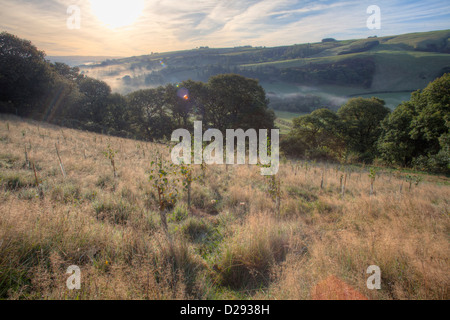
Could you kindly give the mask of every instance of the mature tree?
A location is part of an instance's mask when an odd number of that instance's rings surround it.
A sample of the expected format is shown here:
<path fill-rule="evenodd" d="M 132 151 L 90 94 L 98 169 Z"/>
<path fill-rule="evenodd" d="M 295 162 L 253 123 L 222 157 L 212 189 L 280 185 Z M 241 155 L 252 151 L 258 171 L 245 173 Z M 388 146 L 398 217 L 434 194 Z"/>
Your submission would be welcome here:
<path fill-rule="evenodd" d="M 7 102 L 11 102 L 18 114 L 26 116 L 32 113 L 42 111 L 36 109 L 44 94 L 50 81 L 51 68 L 44 58 L 45 56 L 44 52 L 40 51 L 28 41 L 19 38 L 3 31 L 0 35 L 0 101 Z M 2 112 L 11 112 L 11 110 L 0 110 Z"/>
<path fill-rule="evenodd" d="M 81 81 L 84 77 L 81 73 L 80 75 L 80 69 L 77 67 L 71 67 L 68 65 L 64 63 L 55 62 L 55 63 L 51 65 L 54 71 L 68 80 L 72 82 L 77 82 Z"/>
<path fill-rule="evenodd" d="M 182 95 L 185 93 L 187 94 L 187 98 L 182 100 L 183 103 L 188 105 L 182 110 L 187 110 L 198 117 L 206 123 L 209 123 L 206 110 L 212 107 L 211 102 L 209 99 L 209 94 L 207 85 L 204 83 L 191 80 L 188 80 L 181 83 L 178 88 L 179 92 L 179 96 L 185 97 Z"/>
<path fill-rule="evenodd" d="M 450 74 L 446 74 L 428 85 L 425 89 L 413 93 L 410 101 L 402 104 L 383 122 L 383 131 L 378 144 L 381 155 L 384 160 L 389 163 L 403 165 L 408 165 L 412 164 L 427 170 L 446 172 L 450 172 L 450 154 L 449 150 L 450 124 Z"/>
<path fill-rule="evenodd" d="M 302 156 L 310 158 L 331 159 L 340 159 L 345 150 L 345 146 L 340 134 L 340 120 L 336 113 L 327 109 L 318 109 L 310 114 L 297 118 L 293 120 L 294 126 L 287 138 L 283 140 L 282 147 L 287 154 Z"/>
<path fill-rule="evenodd" d="M 79 90 L 84 96 L 82 105 L 80 107 L 79 112 L 80 112 L 78 117 L 84 121 L 88 121 L 97 124 L 101 124 L 103 120 L 104 114 L 106 107 L 108 97 L 111 93 L 111 89 L 105 82 L 91 78 L 86 77 L 78 81 L 79 85 Z"/>
<path fill-rule="evenodd" d="M 207 83 L 208 91 L 208 106 L 205 107 L 205 114 L 204 116 L 207 121 L 209 126 L 223 131 L 227 129 L 240 128 L 246 130 L 251 128 L 256 129 L 269 129 L 274 128 L 274 124 L 275 116 L 273 111 L 269 109 L 264 89 L 259 85 L 258 81 L 233 74 L 226 74 L 212 77 Z"/>
<path fill-rule="evenodd" d="M 152 89 L 140 90 L 132 93 L 127 96 L 128 105 L 130 114 L 130 118 L 134 132 L 136 133 L 138 137 L 147 140 L 156 140 L 164 138 L 169 138 L 174 128 L 172 120 L 169 113 L 170 110 L 166 102 L 166 90 L 162 87 Z"/>
<path fill-rule="evenodd" d="M 130 121 L 129 117 L 127 99 L 123 96 L 117 93 L 109 95 L 109 96 L 106 102 L 106 109 L 104 113 L 103 120 L 103 125 L 109 128 L 110 132 L 117 135 L 126 136 L 126 132 L 130 130 Z"/>
<path fill-rule="evenodd" d="M 355 98 L 351 99 L 343 106 L 338 111 L 338 115 L 342 123 L 342 134 L 348 148 L 349 152 L 354 153 L 360 160 L 369 161 L 373 160 L 377 153 L 377 147 L 376 143 L 381 133 L 381 123 L 391 111 L 386 107 L 384 101 L 374 97 L 369 99 L 361 98 Z"/>
<path fill-rule="evenodd" d="M 423 144 L 423 141 L 411 138 L 412 122 L 416 114 L 415 106 L 409 102 L 404 102 L 397 107 L 382 123 L 382 131 L 378 143 L 378 148 L 381 158 L 384 159 L 387 163 L 392 164 L 405 166 L 410 164 L 416 154 L 418 144 Z"/>
<path fill-rule="evenodd" d="M 193 106 L 191 100 L 190 94 L 188 89 L 183 86 L 177 86 L 170 84 L 164 88 L 165 92 L 165 101 L 168 107 L 171 111 L 172 120 L 178 128 L 182 128 L 189 129 L 190 127 L 191 118 L 193 111 Z"/>
<path fill-rule="evenodd" d="M 436 154 L 440 151 L 441 147 L 439 140 L 441 136 L 449 133 L 450 113 L 450 74 L 446 74 L 431 83 L 422 91 L 418 91 L 412 94 L 411 102 L 415 107 L 417 115 L 412 122 L 412 127 L 411 136 L 416 139 L 423 139 L 427 142 L 427 146 L 423 153 Z"/>

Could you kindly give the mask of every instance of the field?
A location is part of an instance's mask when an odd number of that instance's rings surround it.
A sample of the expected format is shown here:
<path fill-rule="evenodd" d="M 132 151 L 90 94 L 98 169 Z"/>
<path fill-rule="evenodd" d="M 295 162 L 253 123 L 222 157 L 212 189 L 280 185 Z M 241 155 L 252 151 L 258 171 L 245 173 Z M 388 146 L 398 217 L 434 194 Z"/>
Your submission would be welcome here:
<path fill-rule="evenodd" d="M 276 117 L 275 124 L 280 130 L 280 134 L 288 134 L 292 128 L 293 124 L 292 120 L 295 118 L 299 117 L 303 114 L 299 113 L 295 113 L 287 112 L 276 110 L 274 110 L 275 112 Z"/>
<path fill-rule="evenodd" d="M 188 210 L 186 193 L 180 183 L 178 202 L 168 213 L 168 232 L 163 229 L 158 208 L 158 195 L 149 179 L 149 170 L 159 151 L 168 156 L 165 146 L 68 129 L 14 117 L 0 116 L 0 298 L 13 299 L 322 299 L 330 298 L 390 299 L 449 299 L 449 207 L 450 184 L 448 178 L 385 169 L 283 160 L 275 180 L 260 175 L 260 168 L 255 166 L 213 166 L 195 169 L 194 176 L 200 178 L 192 183 L 192 207 Z M 366 270 L 373 264 L 381 269 L 381 290 L 368 290 Z M 69 290 L 66 285 L 68 267 L 73 265 L 81 268 L 81 290 Z M 103 152 L 114 149 L 115 177 L 111 161 Z"/>
<path fill-rule="evenodd" d="M 280 95 L 311 94 L 328 99 L 341 105 L 347 101 L 349 97 L 361 95 L 366 96 L 375 96 L 383 98 L 388 94 L 386 101 L 389 108 L 394 109 L 412 92 L 425 87 L 443 73 L 450 66 L 450 57 L 445 48 L 450 34 L 449 30 L 436 31 L 366 39 L 360 39 L 269 48 L 261 47 L 248 47 L 199 49 L 165 53 L 155 53 L 145 56 L 124 58 L 95 65 L 81 66 L 81 70 L 90 76 L 107 82 L 115 92 L 126 93 L 163 84 L 179 82 L 189 79 L 206 82 L 211 75 L 223 73 L 241 73 L 245 75 L 250 71 L 258 72 L 253 77 L 258 78 L 266 91 Z M 336 63 L 355 58 L 362 59 L 374 59 L 375 68 L 370 89 L 360 85 L 342 83 L 338 86 L 321 82 L 315 85 L 308 83 L 297 83 L 282 76 L 283 72 L 301 67 Z M 349 53 L 369 42 L 379 41 L 379 45 L 362 52 Z M 311 53 L 301 55 L 292 53 L 308 45 L 315 50 Z M 153 74 L 160 76 L 161 83 L 146 82 L 146 76 Z M 130 85 L 122 80 L 125 76 L 132 77 Z M 160 61 L 164 61 L 166 67 L 161 67 Z M 264 70 L 267 74 L 259 73 Z"/>

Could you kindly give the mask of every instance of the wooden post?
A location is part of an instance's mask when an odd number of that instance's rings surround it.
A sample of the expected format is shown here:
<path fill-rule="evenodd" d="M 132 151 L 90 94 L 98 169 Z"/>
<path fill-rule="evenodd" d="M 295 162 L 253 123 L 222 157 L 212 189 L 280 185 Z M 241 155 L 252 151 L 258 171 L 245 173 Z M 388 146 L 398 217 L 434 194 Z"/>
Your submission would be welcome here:
<path fill-rule="evenodd" d="M 187 187 L 188 187 L 188 209 L 190 212 L 191 206 L 191 182 L 189 182 Z"/>
<path fill-rule="evenodd" d="M 322 172 L 321 183 L 321 184 L 320 188 L 323 189 L 324 187 L 324 182 L 325 168 L 324 168 Z"/>
<path fill-rule="evenodd" d="M 25 159 L 27 168 L 30 168 L 30 162 L 29 162 L 27 150 L 27 146 L 25 144 L 24 148 L 25 152 Z"/>
<path fill-rule="evenodd" d="M 115 179 L 117 177 L 116 172 L 115 162 L 114 158 L 111 158 L 111 164 L 113 168 L 114 176 Z"/>
<path fill-rule="evenodd" d="M 62 161 L 60 157 L 59 151 L 56 143 L 55 145 L 56 151 L 58 158 L 60 166 L 61 171 L 63 175 L 64 179 L 66 179 L 66 175 Z"/>
<path fill-rule="evenodd" d="M 342 197 L 344 197 L 345 193 L 347 178 L 347 172 L 344 176 L 344 181 L 342 185 Z"/>
<path fill-rule="evenodd" d="M 39 181 L 38 179 L 36 170 L 34 162 L 33 161 L 32 165 L 34 173 L 35 179 L 36 187 L 39 187 L 40 183 L 39 185 Z"/>
<path fill-rule="evenodd" d="M 39 192 L 39 196 L 42 200 L 44 197 L 44 193 L 42 188 L 39 182 L 38 175 L 37 177 L 37 172 L 35 167 L 35 163 L 33 161 L 32 165 L 34 173 L 36 186 L 38 188 Z"/>
<path fill-rule="evenodd" d="M 281 213 L 281 181 L 279 180 L 278 179 L 277 192 L 276 208 L 278 216 L 280 217 Z"/>
<path fill-rule="evenodd" d="M 158 187 L 159 204 L 159 208 L 161 223 L 164 231 L 166 235 L 169 235 L 168 230 L 167 220 L 166 211 L 165 205 L 163 197 L 163 191 Z"/>

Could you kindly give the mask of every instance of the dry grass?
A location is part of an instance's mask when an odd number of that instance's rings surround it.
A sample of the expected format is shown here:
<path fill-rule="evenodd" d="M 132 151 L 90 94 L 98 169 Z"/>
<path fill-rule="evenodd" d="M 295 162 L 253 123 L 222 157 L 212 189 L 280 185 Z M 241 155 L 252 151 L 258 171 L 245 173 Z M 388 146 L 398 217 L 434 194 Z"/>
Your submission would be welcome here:
<path fill-rule="evenodd" d="M 343 167 L 287 162 L 282 164 L 278 175 L 282 188 L 280 214 L 276 213 L 275 205 L 267 192 L 267 179 L 261 176 L 259 168 L 249 166 L 207 167 L 205 180 L 194 182 L 192 189 L 192 211 L 187 210 L 185 192 L 179 187 L 181 195 L 173 213 L 169 213 L 169 236 L 161 229 L 155 192 L 151 187 L 146 172 L 158 151 L 168 156 L 167 149 L 159 145 L 77 131 L 2 115 L 0 119 L 0 298 L 17 299 L 244 299 L 351 299 L 356 298 L 383 299 L 449 299 L 449 181 L 446 177 L 423 176 L 424 181 L 410 191 L 404 177 L 387 171 L 378 174 L 374 186 L 375 195 L 370 196 L 370 181 L 368 169 Z M 82 269 L 82 290 L 69 291 L 66 286 L 67 268 L 73 264 Z M 372 291 L 366 288 L 367 268 L 372 265 L 380 266 L 382 274 L 382 289 Z M 103 154 L 109 144 L 117 153 L 115 161 L 118 177 L 114 178 L 111 163 Z M 63 178 L 56 153 L 56 142 L 68 177 Z M 341 196 L 340 177 L 344 172 L 348 174 L 345 195 Z M 36 186 L 34 171 L 25 161 L 25 146 L 29 161 L 35 165 L 40 187 Z M 325 169 L 324 183 L 321 189 L 322 173 Z"/>

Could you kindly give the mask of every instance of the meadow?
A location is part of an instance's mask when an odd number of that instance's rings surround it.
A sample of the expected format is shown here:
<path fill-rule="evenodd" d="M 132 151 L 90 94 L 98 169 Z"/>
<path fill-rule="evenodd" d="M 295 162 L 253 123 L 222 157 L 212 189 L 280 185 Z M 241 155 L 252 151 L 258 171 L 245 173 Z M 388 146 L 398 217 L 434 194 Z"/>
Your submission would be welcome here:
<path fill-rule="evenodd" d="M 2 115 L 0 119 L 0 299 L 15 299 L 284 299 L 289 300 L 334 298 L 391 299 L 449 299 L 449 222 L 450 184 L 448 178 L 385 168 L 309 162 L 283 159 L 277 177 L 264 177 L 257 166 L 220 166 L 194 167 L 189 201 L 182 180 L 173 184 L 177 192 L 176 202 L 167 211 L 167 230 L 160 216 L 158 194 L 149 178 L 153 162 L 159 157 L 169 163 L 169 149 L 163 145 L 119 138 L 54 126 L 49 124 Z M 81 290 L 69 290 L 66 285 L 68 267 L 73 265 L 81 268 Z M 367 269 L 374 264 L 381 269 L 381 290 L 367 289 Z"/>

